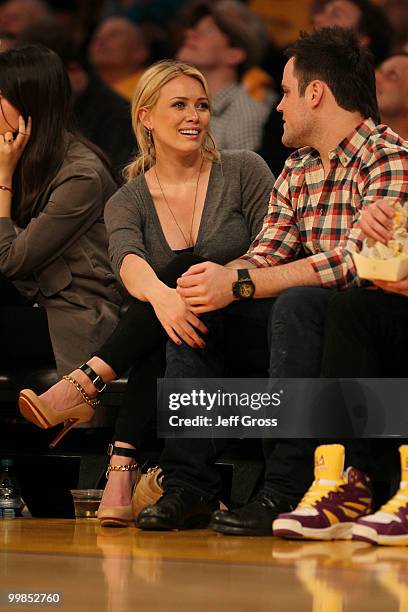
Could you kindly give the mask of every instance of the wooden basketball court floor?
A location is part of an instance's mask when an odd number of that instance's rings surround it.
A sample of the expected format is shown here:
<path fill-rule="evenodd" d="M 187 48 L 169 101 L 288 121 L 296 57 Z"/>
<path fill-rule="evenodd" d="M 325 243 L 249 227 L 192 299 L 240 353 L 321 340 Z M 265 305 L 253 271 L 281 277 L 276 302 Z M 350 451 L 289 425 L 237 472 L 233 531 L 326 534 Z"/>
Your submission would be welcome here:
<path fill-rule="evenodd" d="M 299 612 L 408 612 L 408 547 L 375 547 L 364 543 L 339 541 L 330 543 L 289 541 L 265 537 L 227 537 L 205 530 L 195 530 L 180 532 L 142 532 L 134 527 L 113 529 L 100 527 L 96 520 L 60 520 L 23 518 L 0 520 L 0 610 L 5 611 L 34 609 L 79 611 L 192 612 L 266 611 Z M 61 604 L 24 604 L 8 603 L 7 593 L 60 593 Z"/>

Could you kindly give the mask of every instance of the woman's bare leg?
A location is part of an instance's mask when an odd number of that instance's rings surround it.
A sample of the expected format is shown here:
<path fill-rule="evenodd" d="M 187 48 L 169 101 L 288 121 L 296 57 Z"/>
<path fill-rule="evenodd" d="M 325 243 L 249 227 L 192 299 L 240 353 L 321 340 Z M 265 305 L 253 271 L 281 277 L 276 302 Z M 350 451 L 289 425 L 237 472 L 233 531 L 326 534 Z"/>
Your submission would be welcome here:
<path fill-rule="evenodd" d="M 133 487 L 137 476 L 137 471 L 111 471 L 101 500 L 101 505 L 108 506 L 125 506 L 131 503 Z M 111 455 L 110 465 L 127 465 L 136 463 L 135 459 L 123 456 Z M 125 442 L 115 441 L 115 446 L 125 448 L 135 449 L 135 447 Z"/>

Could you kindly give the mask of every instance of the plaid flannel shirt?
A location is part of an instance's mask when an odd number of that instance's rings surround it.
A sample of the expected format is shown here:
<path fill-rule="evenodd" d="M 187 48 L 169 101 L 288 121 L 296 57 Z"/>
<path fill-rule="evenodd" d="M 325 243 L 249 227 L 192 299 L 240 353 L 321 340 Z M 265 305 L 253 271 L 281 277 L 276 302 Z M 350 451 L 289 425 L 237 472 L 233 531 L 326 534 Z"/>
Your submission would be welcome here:
<path fill-rule="evenodd" d="M 360 232 L 355 226 L 363 207 L 381 198 L 392 197 L 408 200 L 408 144 L 385 125 L 376 126 L 370 118 L 363 122 L 330 153 L 330 169 L 326 179 L 321 159 L 317 151 L 309 147 L 301 148 L 289 157 L 281 174 L 275 182 L 262 230 L 242 258 L 248 260 L 260 268 L 288 263 L 302 256 L 307 256 L 323 286 L 344 288 L 356 283 L 356 273 L 351 253 L 361 248 Z"/>

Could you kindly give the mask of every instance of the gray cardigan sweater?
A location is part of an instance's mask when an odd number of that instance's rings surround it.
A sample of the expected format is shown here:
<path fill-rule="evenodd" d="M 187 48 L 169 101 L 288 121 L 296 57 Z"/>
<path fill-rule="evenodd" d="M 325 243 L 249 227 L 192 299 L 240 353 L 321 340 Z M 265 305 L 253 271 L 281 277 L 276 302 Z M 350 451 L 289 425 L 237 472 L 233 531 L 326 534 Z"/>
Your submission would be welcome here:
<path fill-rule="evenodd" d="M 213 163 L 210 173 L 209 182 L 194 252 L 199 256 L 217 263 L 224 264 L 244 254 L 261 228 L 263 219 L 267 211 L 270 194 L 274 181 L 272 173 L 262 158 L 255 153 L 248 151 L 223 151 L 221 155 L 221 163 Z M 105 209 L 105 221 L 109 236 L 109 253 L 112 266 L 118 277 L 122 261 L 127 254 L 136 254 L 148 262 L 155 271 L 159 272 L 175 255 L 165 239 L 144 175 L 140 174 L 137 178 L 125 185 L 110 198 Z"/>

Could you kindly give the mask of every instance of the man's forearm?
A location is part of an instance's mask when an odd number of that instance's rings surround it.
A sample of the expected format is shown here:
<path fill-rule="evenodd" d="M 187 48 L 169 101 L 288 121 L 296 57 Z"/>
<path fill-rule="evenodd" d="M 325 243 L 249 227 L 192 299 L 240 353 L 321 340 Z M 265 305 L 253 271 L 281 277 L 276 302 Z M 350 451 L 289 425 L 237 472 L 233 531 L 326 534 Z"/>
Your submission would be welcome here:
<path fill-rule="evenodd" d="M 272 267 L 251 269 L 250 275 L 255 285 L 255 298 L 271 297 L 279 294 L 283 291 L 292 287 L 301 286 L 321 286 L 320 278 L 306 257 L 305 258 L 294 262 Z"/>
<path fill-rule="evenodd" d="M 245 260 L 240 258 L 233 260 L 224 266 L 233 269 L 251 269 L 256 268 L 256 265 L 251 262 Z"/>
<path fill-rule="evenodd" d="M 177 280 L 177 290 L 179 294 L 186 302 L 193 313 L 198 314 L 223 308 L 231 303 L 234 299 L 233 285 L 238 281 L 238 272 L 232 268 L 209 262 L 204 262 L 193 266 Z M 260 298 L 276 296 L 286 289 L 297 286 L 321 286 L 320 278 L 308 260 L 304 259 L 279 266 L 273 266 L 266 268 L 250 268 L 250 276 L 255 286 L 254 298 Z M 249 266 L 243 266 L 244 270 Z"/>

